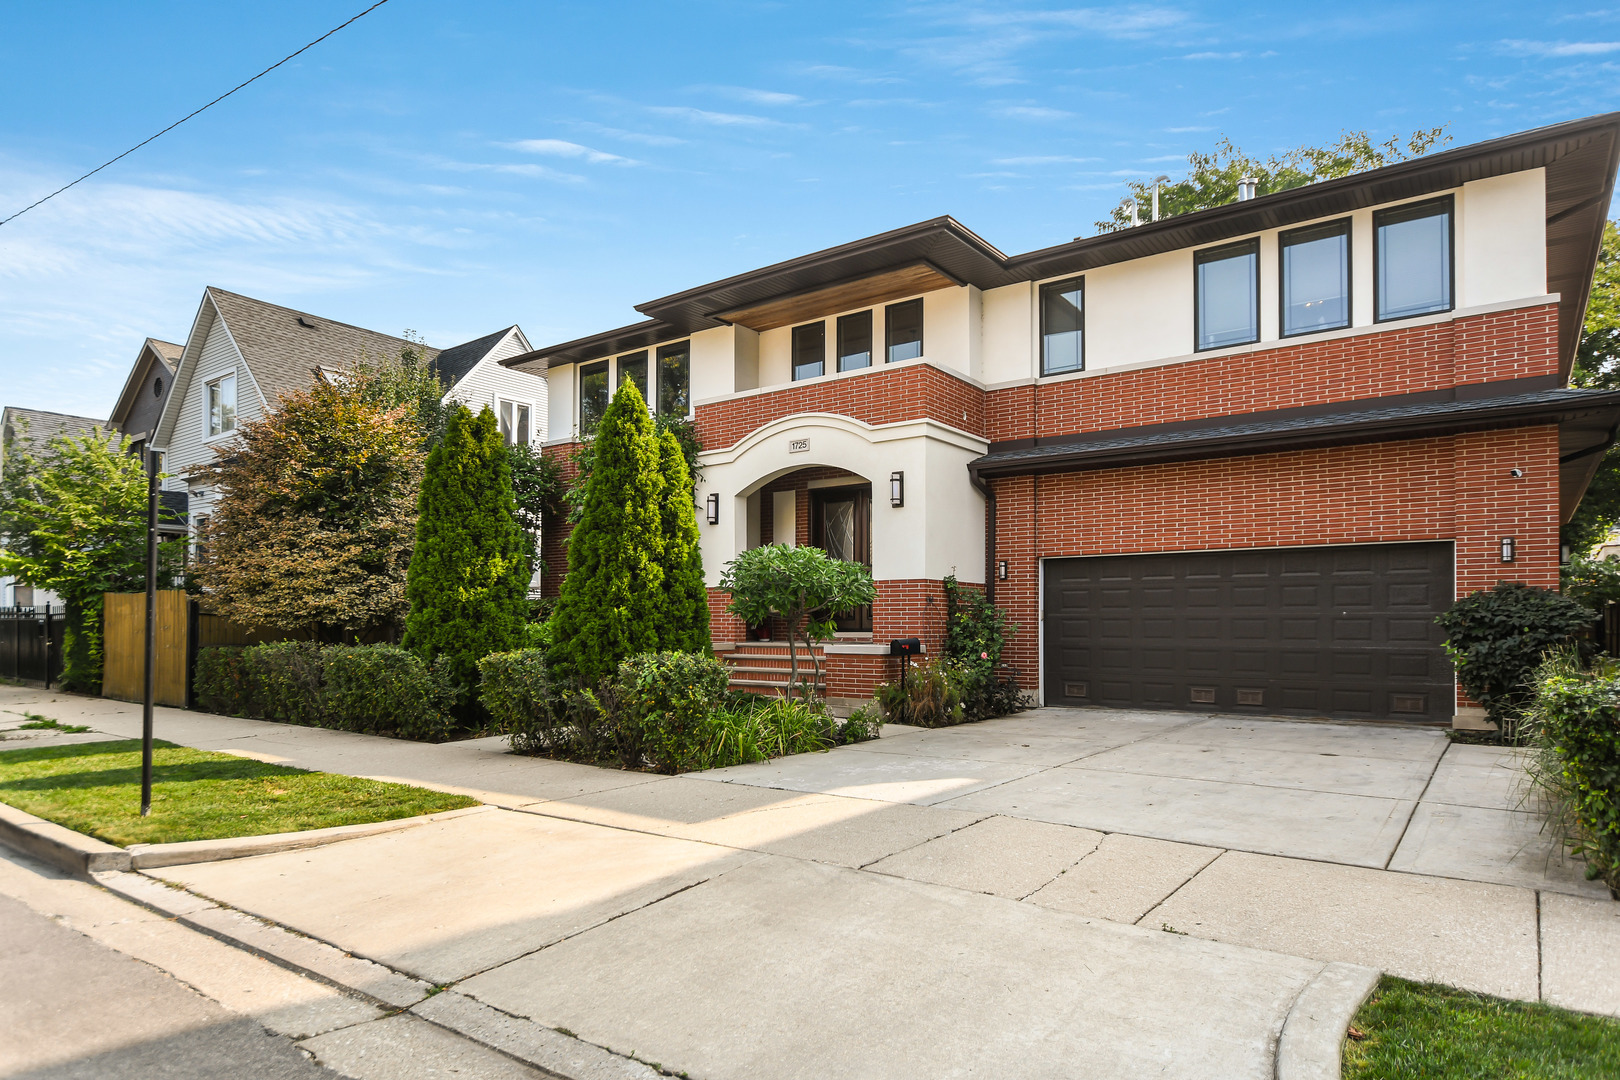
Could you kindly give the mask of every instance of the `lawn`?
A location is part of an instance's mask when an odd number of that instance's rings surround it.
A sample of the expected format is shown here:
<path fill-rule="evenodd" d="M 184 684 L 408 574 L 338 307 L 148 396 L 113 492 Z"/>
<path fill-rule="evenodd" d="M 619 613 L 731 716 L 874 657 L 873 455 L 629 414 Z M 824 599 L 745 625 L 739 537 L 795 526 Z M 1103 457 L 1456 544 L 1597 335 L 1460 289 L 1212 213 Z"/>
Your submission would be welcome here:
<path fill-rule="evenodd" d="M 139 816 L 141 745 L 137 739 L 0 751 L 0 802 L 114 844 L 157 843 L 259 835 L 390 820 L 477 805 L 477 800 L 405 785 L 304 770 L 160 742 L 155 742 L 151 816 Z"/>
<path fill-rule="evenodd" d="M 1587 1015 L 1542 1004 L 1510 1001 L 1432 984 L 1423 984 L 1385 976 L 1351 1024 L 1366 1037 L 1345 1042 L 1344 1080 L 1593 1080 L 1598 1077 L 1620 1077 L 1620 1021 Z"/>

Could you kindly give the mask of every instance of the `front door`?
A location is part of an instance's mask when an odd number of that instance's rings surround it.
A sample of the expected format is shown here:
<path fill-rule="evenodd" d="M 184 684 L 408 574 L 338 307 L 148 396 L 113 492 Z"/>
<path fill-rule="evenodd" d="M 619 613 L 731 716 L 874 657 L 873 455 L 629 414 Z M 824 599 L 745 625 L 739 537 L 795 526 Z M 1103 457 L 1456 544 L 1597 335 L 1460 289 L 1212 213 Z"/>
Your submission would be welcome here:
<path fill-rule="evenodd" d="M 811 544 L 825 550 L 830 557 L 871 567 L 870 540 L 871 490 L 869 483 L 858 486 L 818 489 L 812 489 Z M 870 633 L 872 627 L 872 612 L 870 606 L 864 606 L 836 619 L 837 629 L 842 632 Z"/>

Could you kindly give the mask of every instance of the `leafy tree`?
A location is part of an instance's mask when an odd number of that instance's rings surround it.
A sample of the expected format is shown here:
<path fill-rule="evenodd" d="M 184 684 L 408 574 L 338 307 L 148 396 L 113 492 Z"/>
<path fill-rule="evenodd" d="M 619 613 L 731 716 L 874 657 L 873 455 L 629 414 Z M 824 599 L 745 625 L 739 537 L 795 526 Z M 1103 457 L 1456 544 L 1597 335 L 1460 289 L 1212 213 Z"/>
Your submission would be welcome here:
<path fill-rule="evenodd" d="M 396 355 L 365 357 L 343 376 L 342 382 L 362 400 L 385 409 L 407 408 L 412 415 L 426 451 L 431 451 L 443 433 L 452 407 L 444 400 L 445 390 L 432 361 L 427 358 L 427 346 L 413 331 L 407 330 L 404 335 L 410 343 Z"/>
<path fill-rule="evenodd" d="M 404 405 L 388 409 L 365 400 L 357 385 L 322 382 L 287 395 L 263 418 L 240 425 L 237 439 L 219 451 L 215 460 L 192 471 L 220 495 L 205 526 L 199 528 L 195 574 L 204 607 L 244 624 L 283 630 L 308 630 L 323 642 L 394 622 L 406 611 L 405 578 L 414 532 L 416 495 L 423 463 L 422 438 L 415 414 Z"/>
<path fill-rule="evenodd" d="M 1612 220 L 1605 225 L 1583 327 L 1570 380 L 1572 387 L 1620 390 L 1620 227 Z M 1578 553 L 1598 545 L 1620 521 L 1620 444 L 1607 451 L 1571 521 L 1562 528 L 1562 540 Z"/>
<path fill-rule="evenodd" d="M 1188 154 L 1189 173 L 1182 179 L 1159 188 L 1160 218 L 1212 208 L 1237 201 L 1239 180 L 1248 176 L 1258 180 L 1257 194 L 1268 194 L 1345 176 L 1416 157 L 1451 140 L 1442 127 L 1414 131 L 1403 143 L 1397 138 L 1375 144 L 1366 132 L 1343 132 L 1337 142 L 1323 147 L 1299 147 L 1263 160 L 1248 155 L 1223 136 L 1212 152 Z M 1151 219 L 1152 184 L 1134 180 L 1126 182 L 1143 221 Z M 1124 206 L 1116 207 L 1109 220 L 1095 223 L 1099 233 L 1130 227 L 1130 212 Z"/>
<path fill-rule="evenodd" d="M 728 609 L 749 625 L 757 625 L 776 615 L 786 623 L 790 648 L 790 688 L 798 685 L 797 640 L 802 638 L 814 664 L 815 684 L 820 684 L 821 666 L 812 643 L 831 639 L 836 631 L 835 618 L 873 602 L 877 591 L 869 570 L 862 564 L 833 559 L 820 549 L 772 544 L 744 551 L 726 566 L 719 586 L 732 594 Z"/>
<path fill-rule="evenodd" d="M 65 605 L 65 649 L 63 687 L 99 693 L 102 676 L 102 618 L 105 593 L 144 591 L 146 583 L 146 548 L 147 481 L 142 458 L 129 453 L 129 442 L 97 428 L 79 435 L 54 437 L 37 456 L 29 447 L 25 428 L 7 449 L 5 475 L 0 485 L 0 536 L 6 540 L 0 551 L 0 571 L 61 595 Z M 160 545 L 159 581 L 172 581 L 179 568 L 181 544 L 171 541 Z"/>
<path fill-rule="evenodd" d="M 530 576 L 527 546 L 518 523 L 512 489 L 509 458 L 493 413 L 486 406 L 477 417 L 459 403 L 452 409 L 442 439 L 428 457 L 418 505 L 415 541 L 407 578 L 409 608 L 403 644 L 427 663 L 443 662 L 458 688 L 463 710 L 477 707 L 472 692 L 478 681 L 478 662 L 489 654 L 514 650 L 523 644 L 528 611 L 527 586 Z"/>
<path fill-rule="evenodd" d="M 1609 603 L 1620 602 L 1620 558 L 1599 559 L 1590 555 L 1576 553 L 1561 569 L 1561 590 L 1563 595 L 1600 613 Z"/>
<path fill-rule="evenodd" d="M 660 445 L 644 400 L 632 382 L 621 384 L 599 425 L 592 443 L 593 466 L 580 488 L 580 515 L 568 542 L 568 569 L 551 622 L 553 641 L 547 656 L 558 684 L 591 689 L 614 676 L 622 659 L 661 648 L 662 607 L 665 602 L 661 503 L 664 486 Z"/>
<path fill-rule="evenodd" d="M 660 508 L 663 543 L 662 567 L 664 579 L 663 626 L 660 647 L 663 651 L 709 654 L 712 644 L 699 534 L 695 514 L 695 490 L 679 441 L 672 431 L 665 429 L 659 436 L 663 490 Z"/>
<path fill-rule="evenodd" d="M 512 443 L 506 447 L 517 520 L 523 532 L 523 538 L 531 566 L 544 570 L 537 558 L 537 548 L 546 514 L 555 512 L 564 495 L 560 466 L 523 443 Z"/>

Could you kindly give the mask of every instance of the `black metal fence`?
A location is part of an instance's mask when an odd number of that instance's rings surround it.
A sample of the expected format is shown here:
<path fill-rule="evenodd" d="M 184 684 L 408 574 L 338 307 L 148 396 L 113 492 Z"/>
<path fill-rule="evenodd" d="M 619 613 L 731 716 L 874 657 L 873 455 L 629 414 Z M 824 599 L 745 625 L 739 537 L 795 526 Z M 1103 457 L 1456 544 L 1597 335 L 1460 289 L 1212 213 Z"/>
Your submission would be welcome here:
<path fill-rule="evenodd" d="M 13 679 L 41 682 L 48 688 L 61 674 L 65 612 L 48 604 L 41 607 L 0 607 L 0 676 Z"/>

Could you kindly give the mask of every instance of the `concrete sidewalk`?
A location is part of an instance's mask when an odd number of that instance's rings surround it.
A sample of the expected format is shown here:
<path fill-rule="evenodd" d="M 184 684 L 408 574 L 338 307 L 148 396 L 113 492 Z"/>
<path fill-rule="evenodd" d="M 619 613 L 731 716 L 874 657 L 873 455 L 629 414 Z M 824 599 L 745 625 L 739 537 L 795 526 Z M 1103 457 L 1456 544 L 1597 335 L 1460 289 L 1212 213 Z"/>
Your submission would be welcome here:
<path fill-rule="evenodd" d="M 466 999 L 695 1076 L 936 1075 L 968 1062 L 1007 1075 L 1272 1075 L 1276 1043 L 1293 1002 L 1330 961 L 1358 964 L 1488 992 L 1620 1015 L 1620 981 L 1602 959 L 1620 945 L 1620 904 L 1587 894 L 1587 883 L 1545 879 L 1538 888 L 1243 850 L 1242 815 L 1202 844 L 1062 820 L 1089 811 L 1200 822 L 1200 814 L 1150 805 L 1163 795 L 1217 804 L 1161 780 L 1201 769 L 1228 779 L 1171 778 L 1244 788 L 1253 806 L 1295 806 L 1277 791 L 1387 802 L 1405 809 L 1408 837 L 1431 791 L 1434 811 L 1503 796 L 1500 762 L 1458 757 L 1430 732 L 1378 732 L 1359 745 L 1347 725 L 1279 725 L 1259 748 L 1254 724 L 1207 717 L 1031 714 L 945 731 L 890 730 L 881 742 L 695 776 L 659 777 L 511 756 L 498 739 L 432 746 L 163 709 L 157 721 L 162 738 L 300 765 L 467 791 L 509 810 L 301 852 L 154 871 L 170 882 L 457 993 Z M 139 730 L 135 706 L 0 687 L 0 710 L 32 710 L 125 737 Z M 1301 836 L 1338 824 L 1367 863 L 1398 858 L 1405 837 L 1384 838 L 1363 813 L 1300 825 Z M 1129 799 L 1042 797 L 1033 780 L 1052 785 L 1082 772 L 1087 783 L 1134 777 Z M 1288 757 L 1324 759 L 1313 774 Z"/>

